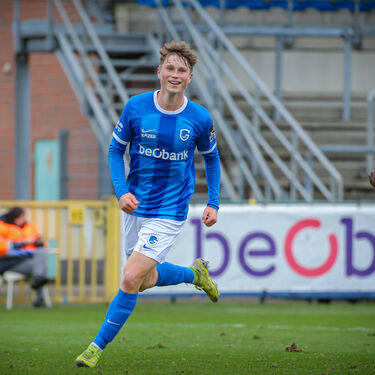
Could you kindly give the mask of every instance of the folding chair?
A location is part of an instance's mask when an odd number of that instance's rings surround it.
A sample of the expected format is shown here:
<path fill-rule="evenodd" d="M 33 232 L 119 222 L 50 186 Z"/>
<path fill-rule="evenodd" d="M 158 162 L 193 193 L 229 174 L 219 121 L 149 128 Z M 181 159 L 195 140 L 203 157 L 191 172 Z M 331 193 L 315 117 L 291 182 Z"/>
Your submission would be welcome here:
<path fill-rule="evenodd" d="M 13 301 L 14 283 L 23 280 L 27 279 L 27 277 L 20 273 L 12 271 L 6 271 L 3 275 L 3 281 L 7 283 L 7 294 L 6 307 L 9 311 L 13 306 Z M 54 280 L 56 277 L 56 259 L 57 249 L 48 249 L 47 266 L 47 278 L 50 280 Z M 47 285 L 42 287 L 43 297 L 47 307 L 51 307 L 52 305 Z"/>

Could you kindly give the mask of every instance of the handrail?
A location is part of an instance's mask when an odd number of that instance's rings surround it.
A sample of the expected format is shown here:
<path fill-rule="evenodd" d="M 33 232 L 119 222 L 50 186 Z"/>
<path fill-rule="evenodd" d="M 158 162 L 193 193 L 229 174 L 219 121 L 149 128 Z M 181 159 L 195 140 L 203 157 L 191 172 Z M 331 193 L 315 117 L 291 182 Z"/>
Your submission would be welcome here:
<path fill-rule="evenodd" d="M 239 110 L 232 98 L 223 82 L 218 78 L 220 76 L 206 51 L 201 46 L 200 51 L 206 63 L 216 79 L 216 83 L 219 87 L 223 98 L 231 109 L 243 136 L 246 142 L 252 151 L 257 161 L 261 166 L 264 174 L 272 190 L 274 191 L 276 198 L 281 199 L 282 191 L 277 181 L 274 177 L 260 152 L 258 146 L 251 135 L 246 129 L 244 124 L 245 116 Z M 202 38 L 198 32 L 194 28 L 191 22 L 187 16 L 180 2 L 175 0 L 175 4 L 179 11 L 185 18 L 185 22 L 196 44 L 202 46 Z M 253 189 L 257 199 L 262 199 L 263 195 L 257 186 L 256 182 L 251 175 L 246 173 L 245 175 Z"/>
<path fill-rule="evenodd" d="M 282 192 L 276 180 L 265 163 L 261 163 L 264 157 L 260 154 L 258 146 L 262 147 L 291 183 L 291 196 L 293 196 L 292 190 L 296 189 L 304 199 L 309 200 L 313 199 L 307 183 L 305 188 L 297 178 L 297 164 L 301 167 L 305 174 L 328 200 L 342 199 L 343 193 L 343 185 L 341 175 L 282 104 L 269 90 L 226 36 L 202 7 L 197 0 L 187 0 L 211 29 L 211 35 L 217 38 L 217 41 L 227 48 L 231 55 L 240 65 L 251 78 L 256 92 L 260 91 L 269 101 L 291 128 L 295 137 L 294 143 L 288 140 L 257 102 L 242 84 L 243 78 L 239 80 L 228 66 L 209 43 L 194 26 L 181 4 L 181 0 L 173 0 L 184 21 L 185 27 L 197 46 L 200 54 L 208 68 L 202 67 L 202 64 L 198 65 L 203 71 L 209 70 L 215 78 L 214 82 L 219 90 L 222 97 L 231 111 L 234 118 L 243 137 L 262 169 L 264 176 L 273 190 L 276 198 L 280 199 Z M 237 106 L 222 79 L 223 72 L 227 75 L 253 110 L 255 117 L 259 116 L 275 135 L 291 156 L 292 171 L 285 164 L 241 110 Z M 325 168 L 329 173 L 334 184 L 331 184 L 331 192 L 316 174 L 309 163 L 302 157 L 298 150 L 298 140 L 302 141 L 309 151 Z M 159 13 L 171 36 L 178 34 L 168 14 L 158 1 Z M 214 61 L 220 68 L 220 75 L 216 69 Z M 217 118 L 215 122 L 219 125 Z"/>
<path fill-rule="evenodd" d="M 123 85 L 121 80 L 113 66 L 98 36 L 87 15 L 83 9 L 81 4 L 79 0 L 72 0 L 82 20 L 84 25 L 87 30 L 92 42 L 95 46 L 98 53 L 101 58 L 104 65 L 108 72 L 113 84 L 116 88 L 124 104 L 128 101 L 129 97 Z"/>
<path fill-rule="evenodd" d="M 375 89 L 373 89 L 368 93 L 367 100 L 367 146 L 369 147 L 373 147 L 374 145 L 374 130 L 373 132 L 374 126 L 374 110 L 373 105 L 374 107 L 375 93 Z M 368 153 L 366 156 L 366 170 L 369 172 L 373 169 L 374 165 L 374 158 L 372 153 Z"/>
<path fill-rule="evenodd" d="M 262 119 L 273 131 L 277 136 L 280 141 L 289 151 L 294 153 L 296 151 L 293 146 L 279 130 L 261 107 L 257 105 L 255 101 L 247 91 L 228 66 L 224 61 L 221 61 L 221 67 L 225 73 L 229 76 L 233 83 L 235 83 L 241 93 L 249 104 L 255 109 L 257 113 Z M 290 179 L 292 179 L 292 174 L 286 165 L 274 151 L 260 134 L 259 132 L 254 129 L 249 120 L 245 117 L 244 119 L 248 126 L 248 128 L 252 133 L 255 138 L 272 159 L 280 168 L 283 173 Z M 298 162 L 301 162 L 303 167 L 307 167 L 309 171 L 309 176 L 319 185 L 318 177 L 306 163 L 304 160 L 298 159 Z M 306 200 L 309 200 L 308 193 L 304 187 L 297 181 L 295 183 L 297 189 Z M 213 55 L 216 60 L 219 58 L 218 54 L 215 52 L 210 44 L 206 41 L 205 46 L 209 53 Z"/>
<path fill-rule="evenodd" d="M 84 83 L 84 73 L 82 69 L 74 55 L 70 47 L 65 35 L 62 33 L 58 33 L 57 37 L 60 47 L 64 54 L 68 59 L 70 66 L 74 73 L 74 75 L 80 85 L 84 95 L 91 107 L 95 116 L 98 120 L 93 123 L 91 116 L 90 121 L 94 124 L 93 129 L 96 136 L 103 151 L 106 152 L 111 134 L 110 129 L 110 119 L 104 113 L 98 99 L 94 94 L 92 89 L 89 85 Z"/>
<path fill-rule="evenodd" d="M 238 51 L 231 41 L 226 36 L 223 32 L 212 19 L 208 13 L 203 8 L 197 0 L 187 0 L 193 5 L 201 16 L 207 23 L 215 33 L 220 40 L 228 49 L 234 58 L 239 62 L 246 72 L 250 75 L 253 80 L 280 114 L 299 134 L 299 135 L 320 162 L 325 165 L 332 176 L 338 181 L 342 180 L 338 171 L 312 141 L 311 139 L 285 107 L 282 104 L 271 92 L 250 66 L 243 56 Z"/>
<path fill-rule="evenodd" d="M 82 61 L 90 77 L 94 83 L 97 89 L 101 99 L 106 105 L 108 111 L 112 121 L 116 123 L 118 117 L 112 105 L 108 98 L 106 91 L 97 74 L 88 56 L 82 43 L 79 38 L 77 33 L 74 28 L 60 0 L 53 0 L 64 22 L 66 28 L 72 40 L 75 47 L 82 57 Z M 104 128 L 104 124 L 101 123 L 101 125 L 105 134 L 109 130 Z"/>

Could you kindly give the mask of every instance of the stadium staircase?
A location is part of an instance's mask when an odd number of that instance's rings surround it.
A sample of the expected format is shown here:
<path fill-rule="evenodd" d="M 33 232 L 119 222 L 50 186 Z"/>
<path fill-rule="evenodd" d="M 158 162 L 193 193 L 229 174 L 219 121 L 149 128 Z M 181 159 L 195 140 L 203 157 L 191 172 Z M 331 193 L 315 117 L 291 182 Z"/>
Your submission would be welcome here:
<path fill-rule="evenodd" d="M 197 67 L 189 96 L 194 97 L 208 108 L 214 119 L 222 158 L 222 190 L 224 199 L 235 200 L 254 198 L 258 200 L 341 200 L 343 196 L 343 184 L 341 175 L 312 139 L 318 142 L 321 136 L 327 141 L 327 134 L 322 134 L 321 126 L 312 120 L 302 126 L 298 121 L 298 107 L 294 117 L 277 98 L 272 94 L 230 41 L 196 0 L 188 0 L 184 7 L 180 0 L 174 0 L 176 21 L 170 11 L 159 3 L 158 8 L 164 34 L 159 33 L 159 39 L 149 33 L 117 33 L 114 24 L 100 1 L 92 1 L 84 8 L 79 0 L 68 1 L 80 18 L 80 22 L 72 22 L 66 7 L 67 2 L 52 0 L 56 14 L 43 22 L 23 21 L 21 35 L 24 40 L 41 39 L 49 45 L 48 50 L 57 54 L 103 151 L 106 152 L 113 128 L 129 96 L 158 88 L 158 83 L 155 71 L 158 64 L 158 52 L 161 42 L 172 39 L 187 40 L 198 52 L 200 61 Z M 201 156 L 197 155 L 196 201 L 206 198 L 204 167 Z M 234 72 L 223 59 L 223 51 L 231 53 L 242 72 Z M 227 79 L 236 86 L 236 92 L 228 91 Z M 253 83 L 250 91 L 241 84 L 245 79 Z M 194 23 L 203 24 L 206 31 L 202 32 L 200 27 L 195 27 Z M 63 23 L 50 22 L 57 15 Z M 331 128 L 331 136 L 335 139 L 335 124 Z M 348 126 L 348 137 L 353 138 L 352 129 Z M 279 118 L 278 122 L 274 118 L 276 113 Z M 353 164 L 352 169 L 356 170 L 357 166 Z"/>

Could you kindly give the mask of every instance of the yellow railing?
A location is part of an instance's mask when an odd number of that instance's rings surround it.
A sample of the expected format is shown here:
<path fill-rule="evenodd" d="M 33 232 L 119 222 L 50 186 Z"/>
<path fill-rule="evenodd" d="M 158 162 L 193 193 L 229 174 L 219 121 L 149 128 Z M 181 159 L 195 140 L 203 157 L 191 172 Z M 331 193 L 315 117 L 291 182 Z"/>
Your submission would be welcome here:
<path fill-rule="evenodd" d="M 35 223 L 41 232 L 44 239 L 52 249 L 56 249 L 55 279 L 50 286 L 50 292 L 53 302 L 57 303 L 84 302 L 106 302 L 110 301 L 118 289 L 120 274 L 120 213 L 116 199 L 112 198 L 107 200 L 97 201 L 0 201 L 0 216 L 12 207 L 17 206 L 25 209 L 27 220 Z M 29 288 L 25 288 L 24 283 L 20 281 L 19 290 L 19 295 L 15 297 L 15 301 L 30 301 Z M 4 285 L 0 290 L 1 295 L 5 295 Z"/>

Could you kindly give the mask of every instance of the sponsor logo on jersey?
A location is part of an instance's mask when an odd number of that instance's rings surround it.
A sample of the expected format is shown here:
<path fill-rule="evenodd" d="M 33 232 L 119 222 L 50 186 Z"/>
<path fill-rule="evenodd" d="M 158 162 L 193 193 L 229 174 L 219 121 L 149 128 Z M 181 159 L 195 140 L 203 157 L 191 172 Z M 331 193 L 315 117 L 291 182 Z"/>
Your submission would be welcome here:
<path fill-rule="evenodd" d="M 158 237 L 155 235 L 149 235 L 149 236 L 147 240 L 147 241 L 150 246 L 154 246 L 156 245 L 158 241 Z"/>
<path fill-rule="evenodd" d="M 214 141 L 216 139 L 216 135 L 213 125 L 212 125 L 210 129 L 210 138 L 209 136 L 210 143 Z"/>
<path fill-rule="evenodd" d="M 116 130 L 119 132 L 121 132 L 124 126 L 123 125 L 120 121 L 120 119 L 116 124 Z"/>
<path fill-rule="evenodd" d="M 181 129 L 179 135 L 181 140 L 184 141 L 188 140 L 188 139 L 190 135 L 190 130 L 188 129 Z"/>
<path fill-rule="evenodd" d="M 141 136 L 144 137 L 151 139 L 155 139 L 156 138 L 156 134 L 151 133 L 155 131 L 155 129 L 147 130 L 142 129 L 142 131 Z"/>
<path fill-rule="evenodd" d="M 177 153 L 175 152 L 169 152 L 164 149 L 156 148 L 151 148 L 145 147 L 140 144 L 139 145 L 139 154 L 148 156 L 153 157 L 157 159 L 176 161 L 186 160 L 188 157 L 188 150 L 183 150 L 185 151 Z"/>

